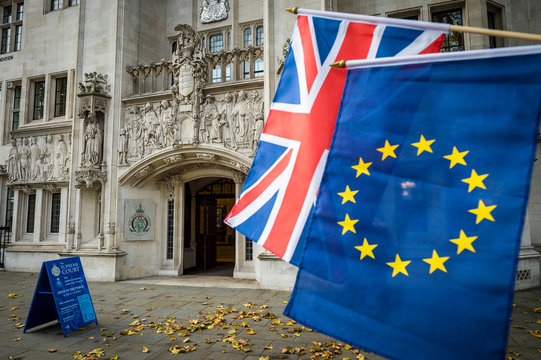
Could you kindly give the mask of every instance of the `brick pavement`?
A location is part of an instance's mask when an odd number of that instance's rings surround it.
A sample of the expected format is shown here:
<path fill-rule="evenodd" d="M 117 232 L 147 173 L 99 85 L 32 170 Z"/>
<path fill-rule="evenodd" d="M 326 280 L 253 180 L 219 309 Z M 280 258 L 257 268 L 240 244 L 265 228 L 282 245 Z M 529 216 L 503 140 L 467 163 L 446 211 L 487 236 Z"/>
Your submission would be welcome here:
<path fill-rule="evenodd" d="M 65 339 L 59 325 L 24 334 L 18 324 L 24 324 L 37 279 L 37 273 L 0 273 L 0 359 L 74 359 L 74 353 L 80 352 L 81 356 L 99 348 L 103 349 L 105 355 L 99 359 L 110 359 L 118 355 L 118 359 L 229 359 L 233 360 L 286 359 L 309 359 L 318 352 L 323 359 L 326 351 L 337 359 L 355 359 L 357 354 L 343 346 L 333 346 L 333 339 L 290 322 L 282 313 L 290 292 L 246 288 L 247 283 L 239 283 L 243 288 L 228 288 L 160 285 L 163 281 L 154 279 L 112 283 L 88 282 L 99 323 L 69 334 Z M 534 308 L 541 308 L 541 288 L 515 292 L 515 307 L 509 336 L 510 358 L 521 360 L 540 359 L 541 339 L 534 337 L 529 331 L 541 330 L 541 313 L 534 312 Z M 367 360 L 381 360 L 383 358 L 360 351 Z M 228 281 L 225 286 L 234 286 L 234 282 Z M 8 294 L 17 294 L 9 299 Z M 197 328 L 204 330 L 189 332 Z M 181 352 L 176 356 L 172 352 Z"/>

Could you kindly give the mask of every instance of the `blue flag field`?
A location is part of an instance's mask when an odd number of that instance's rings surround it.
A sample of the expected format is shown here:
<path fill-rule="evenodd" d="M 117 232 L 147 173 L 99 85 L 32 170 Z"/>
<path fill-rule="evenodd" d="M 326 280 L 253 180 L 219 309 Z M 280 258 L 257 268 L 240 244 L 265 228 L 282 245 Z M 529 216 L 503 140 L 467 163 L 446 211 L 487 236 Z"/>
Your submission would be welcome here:
<path fill-rule="evenodd" d="M 349 69 L 327 164 L 321 185 L 294 291 L 285 314 L 305 325 L 357 347 L 394 359 L 476 359 L 503 359 L 505 354 L 521 235 L 525 216 L 541 111 L 541 47 L 520 47 L 494 50 L 482 50 L 451 54 L 431 54 L 403 60 L 373 61 L 362 67 Z"/>

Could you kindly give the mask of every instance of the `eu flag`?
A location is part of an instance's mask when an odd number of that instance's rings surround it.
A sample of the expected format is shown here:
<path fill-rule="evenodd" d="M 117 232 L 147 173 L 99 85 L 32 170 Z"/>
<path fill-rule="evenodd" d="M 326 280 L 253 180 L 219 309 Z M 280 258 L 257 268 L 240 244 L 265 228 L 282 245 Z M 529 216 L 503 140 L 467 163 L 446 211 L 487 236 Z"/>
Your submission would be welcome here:
<path fill-rule="evenodd" d="M 285 314 L 309 327 L 363 349 L 394 359 L 504 359 L 521 234 L 525 215 L 535 150 L 541 104 L 541 47 L 473 51 L 462 54 L 417 56 L 414 61 L 349 69 L 333 140 L 296 284 Z"/>

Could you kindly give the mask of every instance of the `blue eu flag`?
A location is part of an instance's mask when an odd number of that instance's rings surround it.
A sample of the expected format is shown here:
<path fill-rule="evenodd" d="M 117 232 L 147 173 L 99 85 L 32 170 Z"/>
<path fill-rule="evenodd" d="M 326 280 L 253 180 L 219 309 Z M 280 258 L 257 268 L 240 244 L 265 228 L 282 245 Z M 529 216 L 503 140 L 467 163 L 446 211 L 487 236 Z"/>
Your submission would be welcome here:
<path fill-rule="evenodd" d="M 395 359 L 504 359 L 519 249 L 535 150 L 541 99 L 541 47 L 528 47 L 515 50 L 486 50 L 454 55 L 419 56 L 415 62 L 349 69 L 334 136 L 296 284 L 285 314 L 306 325 L 357 347 Z"/>

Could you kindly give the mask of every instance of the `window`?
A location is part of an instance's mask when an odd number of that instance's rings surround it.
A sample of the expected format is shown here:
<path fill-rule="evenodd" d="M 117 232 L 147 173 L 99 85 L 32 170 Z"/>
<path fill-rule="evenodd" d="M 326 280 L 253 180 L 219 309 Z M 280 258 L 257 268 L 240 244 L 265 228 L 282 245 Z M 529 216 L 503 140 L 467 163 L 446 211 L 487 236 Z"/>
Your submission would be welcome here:
<path fill-rule="evenodd" d="M 50 11 L 53 11 L 61 9 L 62 1 L 63 0 L 51 0 L 50 5 Z"/>
<path fill-rule="evenodd" d="M 13 105 L 12 124 L 12 130 L 16 130 L 19 126 L 19 121 L 21 94 L 21 86 L 15 86 L 13 95 L 14 97 Z"/>
<path fill-rule="evenodd" d="M 432 21 L 435 22 L 445 23 L 455 25 L 463 25 L 462 8 L 453 9 L 442 11 L 432 13 Z M 459 51 L 464 50 L 464 39 L 463 34 L 458 32 L 450 31 L 448 35 L 446 35 L 442 45 L 441 53 L 442 52 Z"/>
<path fill-rule="evenodd" d="M 35 209 L 36 195 L 31 193 L 28 197 L 26 227 L 26 233 L 33 233 L 34 231 Z"/>
<path fill-rule="evenodd" d="M 250 261 L 253 260 L 253 243 L 251 239 L 246 238 L 245 245 L 245 259 L 246 261 Z"/>
<path fill-rule="evenodd" d="M 17 25 L 15 28 L 15 36 L 14 51 L 19 51 L 21 50 L 22 34 L 22 25 Z"/>
<path fill-rule="evenodd" d="M 34 83 L 34 87 L 33 110 L 33 120 L 43 119 L 44 107 L 45 81 L 38 81 Z"/>
<path fill-rule="evenodd" d="M 79 0 L 69 0 L 68 6 L 72 6 L 77 5 L 79 4 Z"/>
<path fill-rule="evenodd" d="M 229 30 L 227 33 L 227 51 L 231 51 L 231 33 Z"/>
<path fill-rule="evenodd" d="M 19 3 L 17 4 L 16 13 L 16 21 L 22 21 L 23 19 L 24 7 L 24 3 Z"/>
<path fill-rule="evenodd" d="M 248 47 L 246 46 L 252 45 L 252 29 L 250 28 L 246 28 L 243 33 L 243 47 Z"/>
<path fill-rule="evenodd" d="M 11 227 L 12 223 L 13 214 L 14 198 L 14 193 L 12 189 L 8 187 L 6 198 L 7 196 L 6 207 L 6 212 L 4 225 L 7 226 Z"/>
<path fill-rule="evenodd" d="M 248 61 L 243 61 L 242 65 L 243 71 L 243 78 L 250 78 L 250 65 Z"/>
<path fill-rule="evenodd" d="M 264 74 L 264 63 L 262 59 L 257 59 L 254 64 L 254 77 L 262 77 Z"/>
<path fill-rule="evenodd" d="M 487 3 L 487 7 L 488 29 L 503 30 L 502 12 L 502 8 L 491 3 Z M 490 48 L 504 47 L 503 38 L 490 36 L 489 39 L 489 44 Z"/>
<path fill-rule="evenodd" d="M 173 54 L 175 53 L 177 49 L 178 43 L 177 41 L 173 41 L 171 45 L 171 53 Z"/>
<path fill-rule="evenodd" d="M 223 50 L 224 46 L 223 39 L 223 34 L 219 33 L 221 34 L 214 34 L 210 36 L 209 41 L 209 49 L 211 53 L 215 53 L 220 51 Z"/>
<path fill-rule="evenodd" d="M 221 82 L 221 67 L 220 65 L 216 65 L 212 71 L 212 83 L 217 83 Z"/>
<path fill-rule="evenodd" d="M 12 6 L 5 6 L 3 10 L 3 24 L 11 23 L 12 21 Z"/>
<path fill-rule="evenodd" d="M 256 27 L 256 46 L 260 46 L 263 45 L 264 37 L 263 26 L 261 25 Z"/>
<path fill-rule="evenodd" d="M 60 224 L 60 220 L 61 194 L 59 193 L 53 193 L 51 197 L 51 211 L 50 228 L 50 232 L 53 233 L 59 233 Z"/>
<path fill-rule="evenodd" d="M 10 48 L 11 28 L 3 28 L 2 31 L 1 43 L 0 50 L 0 54 L 4 54 L 10 52 Z"/>
<path fill-rule="evenodd" d="M 174 239 L 174 200 L 170 199 L 169 201 L 168 199 L 168 205 L 167 228 L 167 240 L 166 259 L 171 260 L 169 259 L 173 259 Z"/>
<path fill-rule="evenodd" d="M 231 63 L 230 63 L 226 65 L 225 70 L 225 81 L 231 81 L 231 65 L 232 67 Z"/>
<path fill-rule="evenodd" d="M 56 117 L 60 116 L 64 116 L 66 111 L 66 101 L 67 81 L 67 77 L 63 77 L 61 78 L 57 78 L 56 81 L 55 99 L 54 116 Z"/>

